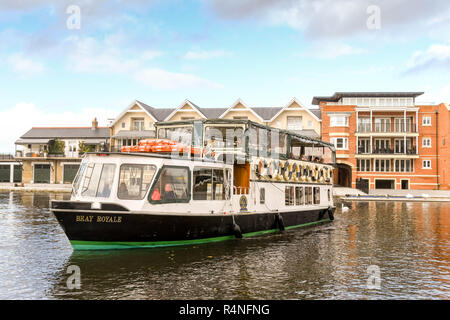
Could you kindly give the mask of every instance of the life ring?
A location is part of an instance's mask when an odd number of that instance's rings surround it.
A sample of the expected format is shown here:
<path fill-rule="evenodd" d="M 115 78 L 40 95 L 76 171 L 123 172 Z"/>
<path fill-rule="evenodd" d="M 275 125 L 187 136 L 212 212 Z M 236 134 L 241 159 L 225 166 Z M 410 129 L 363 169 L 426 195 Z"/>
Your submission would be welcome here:
<path fill-rule="evenodd" d="M 313 180 L 313 167 L 312 165 L 308 165 L 308 169 L 307 182 L 312 182 Z"/>
<path fill-rule="evenodd" d="M 301 175 L 302 171 L 301 167 L 302 167 L 300 163 L 298 163 L 296 167 L 295 177 L 296 181 L 301 181 Z"/>
<path fill-rule="evenodd" d="M 264 175 L 264 163 L 263 159 L 259 159 L 257 163 L 256 169 L 256 173 L 259 179 L 260 178 Z"/>
<path fill-rule="evenodd" d="M 284 169 L 283 178 L 287 181 L 289 181 L 291 179 L 292 175 L 292 164 L 287 161 L 286 161 L 284 165 L 285 171 Z"/>
<path fill-rule="evenodd" d="M 274 168 L 274 174 L 273 178 L 277 180 L 281 180 L 282 179 L 281 172 L 281 168 L 280 161 L 278 160 L 273 160 Z"/>
<path fill-rule="evenodd" d="M 292 170 L 291 170 L 292 172 L 291 181 L 297 181 L 297 173 L 298 167 L 297 163 L 293 163 L 292 166 Z"/>
<path fill-rule="evenodd" d="M 305 163 L 304 165 L 303 163 L 301 171 L 302 170 L 301 176 L 302 174 L 301 178 L 303 182 L 307 181 L 308 173 L 308 167 Z"/>
<path fill-rule="evenodd" d="M 266 162 L 266 169 L 265 176 L 269 178 L 270 179 L 272 179 L 274 175 L 274 170 L 273 166 L 272 161 L 267 162 L 269 163 Z"/>

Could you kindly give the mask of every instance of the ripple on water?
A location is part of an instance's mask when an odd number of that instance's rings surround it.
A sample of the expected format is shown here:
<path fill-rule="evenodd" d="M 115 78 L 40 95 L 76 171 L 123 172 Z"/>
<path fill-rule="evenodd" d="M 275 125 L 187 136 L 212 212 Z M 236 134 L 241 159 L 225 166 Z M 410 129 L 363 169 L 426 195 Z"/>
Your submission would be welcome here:
<path fill-rule="evenodd" d="M 168 248 L 107 251 L 73 252 L 67 239 L 48 208 L 49 199 L 60 195 L 21 193 L 0 193 L 0 298 L 5 299 L 267 299 L 448 299 L 450 274 L 449 243 L 450 203 L 407 204 L 399 203 L 380 204 L 372 203 L 353 203 L 350 210 L 342 212 L 339 205 L 334 223 L 301 229 L 291 230 L 284 233 L 204 245 Z M 67 268 L 71 265 L 78 265 L 81 271 L 81 290 L 67 289 Z M 380 289 L 368 289 L 368 268 L 372 265 L 378 266 L 380 273 Z"/>

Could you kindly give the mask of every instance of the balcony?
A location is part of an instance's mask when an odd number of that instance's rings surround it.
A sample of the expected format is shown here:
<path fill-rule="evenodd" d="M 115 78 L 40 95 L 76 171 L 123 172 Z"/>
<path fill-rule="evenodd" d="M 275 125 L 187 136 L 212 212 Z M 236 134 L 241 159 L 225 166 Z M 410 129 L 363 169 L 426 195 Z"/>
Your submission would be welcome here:
<path fill-rule="evenodd" d="M 65 158 L 78 158 L 78 156 L 75 156 L 71 154 L 65 155 L 67 154 L 61 153 L 56 153 L 36 152 L 24 152 L 20 150 L 16 150 L 15 158 Z"/>
<path fill-rule="evenodd" d="M 389 157 L 396 158 L 396 157 L 403 158 L 412 158 L 410 157 L 416 158 L 418 157 L 418 153 L 417 149 L 415 146 L 408 148 L 404 151 L 404 148 L 400 148 L 400 150 L 396 150 L 392 148 L 373 148 L 372 152 L 366 150 L 365 148 L 361 148 L 361 147 L 357 149 L 356 157 L 360 157 L 358 158 L 365 157 L 386 157 L 386 155 L 389 155 Z"/>
<path fill-rule="evenodd" d="M 416 127 L 415 123 L 407 123 L 406 127 L 402 124 L 395 123 L 394 125 L 381 123 L 375 123 L 372 128 L 369 123 L 358 124 L 356 133 L 379 134 L 390 134 L 394 135 L 399 134 L 413 134 L 417 133 Z"/>

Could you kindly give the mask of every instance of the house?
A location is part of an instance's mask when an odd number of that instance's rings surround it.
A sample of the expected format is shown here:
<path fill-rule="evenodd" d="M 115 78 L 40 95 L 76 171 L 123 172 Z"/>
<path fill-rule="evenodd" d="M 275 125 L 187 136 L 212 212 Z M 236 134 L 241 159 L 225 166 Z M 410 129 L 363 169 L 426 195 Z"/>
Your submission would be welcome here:
<path fill-rule="evenodd" d="M 251 107 L 239 99 L 230 106 L 226 108 L 208 108 L 200 107 L 189 100 L 184 100 L 177 108 L 158 108 L 152 107 L 140 101 L 136 100 L 127 107 L 122 113 L 118 115 L 110 125 L 111 145 L 111 151 L 118 151 L 123 146 L 129 146 L 138 144 L 139 139 L 156 137 L 154 123 L 162 121 L 173 121 L 203 119 L 248 119 L 266 125 L 282 129 L 287 129 L 310 137 L 319 138 L 321 133 L 321 113 L 320 109 L 308 109 L 294 97 L 289 103 L 284 106 L 278 107 Z"/>
<path fill-rule="evenodd" d="M 447 142 L 450 131 L 450 107 L 445 103 L 424 105 L 416 103 L 416 98 L 424 92 L 337 92 L 331 96 L 314 97 L 312 103 L 320 106 L 322 117 L 322 140 L 333 143 L 337 150 L 336 159 L 338 167 L 334 179 L 339 185 L 353 188 L 363 186 L 366 190 L 375 189 L 450 189 L 449 171 L 450 165 L 450 149 Z"/>
<path fill-rule="evenodd" d="M 81 156 L 86 152 L 108 150 L 109 148 L 110 131 L 108 127 L 99 127 L 96 119 L 93 119 L 91 127 L 33 127 L 16 141 L 16 153 L 15 160 L 20 162 L 23 168 L 22 175 L 22 183 L 71 183 L 79 167 L 81 160 Z"/>

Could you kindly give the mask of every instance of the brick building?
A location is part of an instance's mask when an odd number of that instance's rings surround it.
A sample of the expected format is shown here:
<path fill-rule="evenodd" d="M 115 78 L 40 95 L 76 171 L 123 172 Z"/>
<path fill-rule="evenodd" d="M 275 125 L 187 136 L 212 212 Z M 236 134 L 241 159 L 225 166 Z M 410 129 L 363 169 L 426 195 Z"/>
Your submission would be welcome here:
<path fill-rule="evenodd" d="M 322 118 L 322 140 L 334 143 L 337 150 L 336 159 L 338 167 L 335 171 L 335 182 L 342 186 L 375 189 L 450 189 L 450 181 L 447 176 L 450 172 L 450 151 L 448 138 L 450 131 L 450 107 L 446 103 L 427 105 L 416 104 L 416 98 L 424 92 L 338 92 L 331 96 L 325 97 L 314 97 L 312 103 L 320 106 Z"/>

